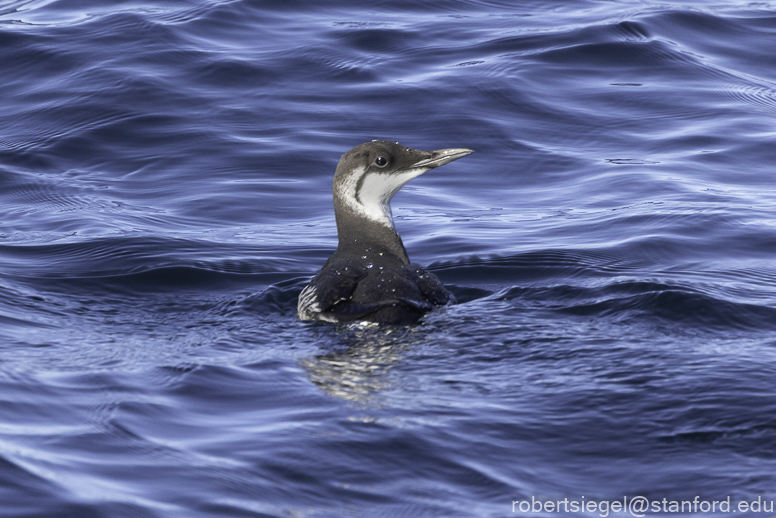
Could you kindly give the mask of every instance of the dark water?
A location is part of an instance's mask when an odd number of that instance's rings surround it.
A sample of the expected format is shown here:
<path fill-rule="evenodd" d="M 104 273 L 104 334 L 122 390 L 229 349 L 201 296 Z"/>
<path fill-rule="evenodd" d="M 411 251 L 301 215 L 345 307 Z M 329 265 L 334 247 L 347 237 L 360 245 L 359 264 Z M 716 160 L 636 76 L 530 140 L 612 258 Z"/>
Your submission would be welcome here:
<path fill-rule="evenodd" d="M 0 2 L 0 515 L 55 517 L 470 517 L 540 516 L 513 508 L 514 501 L 649 499 L 721 501 L 730 496 L 732 509 L 703 516 L 767 516 L 770 512 L 740 512 L 737 502 L 776 501 L 776 4 L 772 2 L 386 1 L 364 7 L 357 2 L 40 0 Z M 412 258 L 437 273 L 461 301 L 411 328 L 371 330 L 298 322 L 295 298 L 336 245 L 329 182 L 341 153 L 374 137 L 418 148 L 469 147 L 477 153 L 415 180 L 394 199 L 394 216 Z M 700 515 L 660 508 L 646 516 Z M 603 513 L 568 511 L 544 516 L 599 516 Z"/>

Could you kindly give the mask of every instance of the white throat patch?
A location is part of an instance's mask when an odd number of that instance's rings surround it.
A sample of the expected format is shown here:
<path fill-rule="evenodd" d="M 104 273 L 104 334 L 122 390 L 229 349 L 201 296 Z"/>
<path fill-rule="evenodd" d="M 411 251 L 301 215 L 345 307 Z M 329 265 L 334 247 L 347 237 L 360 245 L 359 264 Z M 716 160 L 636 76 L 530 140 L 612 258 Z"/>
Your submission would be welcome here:
<path fill-rule="evenodd" d="M 388 174 L 375 172 L 371 173 L 366 173 L 366 167 L 360 167 L 340 186 L 338 194 L 341 200 L 346 204 L 356 213 L 390 228 L 394 228 L 392 218 L 390 203 L 391 199 L 407 182 L 429 170 L 425 168 L 408 169 L 399 173 Z M 357 193 L 357 188 L 362 177 L 360 188 Z"/>

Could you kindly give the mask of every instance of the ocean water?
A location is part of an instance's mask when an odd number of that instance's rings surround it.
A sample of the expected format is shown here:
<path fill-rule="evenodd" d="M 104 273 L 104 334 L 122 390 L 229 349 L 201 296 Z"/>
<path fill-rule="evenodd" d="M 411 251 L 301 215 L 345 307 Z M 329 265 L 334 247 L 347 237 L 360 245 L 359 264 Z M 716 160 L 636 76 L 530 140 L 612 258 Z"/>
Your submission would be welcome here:
<path fill-rule="evenodd" d="M 776 3 L 727 1 L 450 1 L 308 2 L 296 0 L 177 1 L 4 0 L 0 10 L 0 517 L 243 517 L 772 516 L 776 490 Z M 299 322 L 295 314 L 297 294 L 337 246 L 330 183 L 339 155 L 370 139 L 390 139 L 418 149 L 469 147 L 476 153 L 415 179 L 392 201 L 395 220 L 412 260 L 438 274 L 460 302 L 427 315 L 416 327 L 374 329 Z"/>

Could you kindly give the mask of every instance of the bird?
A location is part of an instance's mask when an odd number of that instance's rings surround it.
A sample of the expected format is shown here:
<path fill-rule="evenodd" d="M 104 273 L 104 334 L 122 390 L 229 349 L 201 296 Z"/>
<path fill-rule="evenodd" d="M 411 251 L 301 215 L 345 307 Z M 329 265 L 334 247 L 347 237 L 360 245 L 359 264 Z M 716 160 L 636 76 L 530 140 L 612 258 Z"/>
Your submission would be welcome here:
<path fill-rule="evenodd" d="M 398 326 L 415 324 L 425 314 L 435 308 L 455 303 L 455 298 L 435 275 L 410 262 L 407 252 L 394 225 L 390 204 L 392 197 L 410 180 L 430 170 L 468 155 L 473 150 L 462 148 L 442 149 L 428 152 L 405 147 L 396 142 L 375 140 L 359 145 L 343 154 L 337 166 L 332 185 L 334 208 L 338 237 L 338 248 L 298 296 L 297 315 L 300 320 L 345 323 L 359 322 Z"/>

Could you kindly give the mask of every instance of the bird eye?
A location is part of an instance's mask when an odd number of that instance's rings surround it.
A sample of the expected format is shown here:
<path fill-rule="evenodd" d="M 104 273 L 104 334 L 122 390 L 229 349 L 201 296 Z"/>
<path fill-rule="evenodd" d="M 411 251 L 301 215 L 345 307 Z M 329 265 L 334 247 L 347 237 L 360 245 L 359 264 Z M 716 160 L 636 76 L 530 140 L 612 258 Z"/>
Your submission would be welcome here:
<path fill-rule="evenodd" d="M 379 167 L 384 167 L 386 166 L 388 162 L 386 158 L 381 156 L 378 156 L 375 160 L 375 164 Z"/>

